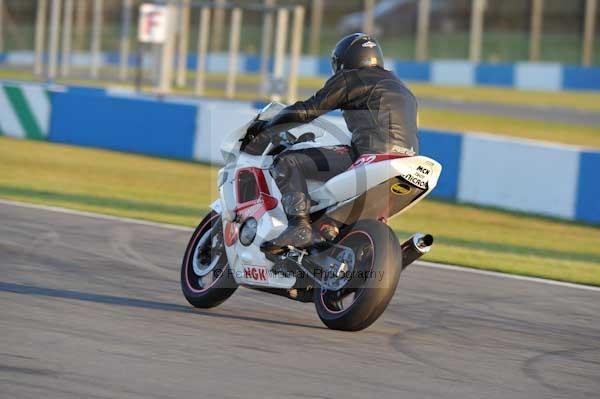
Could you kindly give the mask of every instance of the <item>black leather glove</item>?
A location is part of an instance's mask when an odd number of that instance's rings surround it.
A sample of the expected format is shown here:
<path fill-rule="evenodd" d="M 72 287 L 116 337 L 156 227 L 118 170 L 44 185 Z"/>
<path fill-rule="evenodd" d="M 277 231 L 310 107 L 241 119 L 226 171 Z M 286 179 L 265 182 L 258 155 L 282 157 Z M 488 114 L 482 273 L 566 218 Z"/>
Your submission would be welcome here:
<path fill-rule="evenodd" d="M 258 120 L 258 119 L 253 121 L 250 125 L 247 130 L 247 135 L 252 136 L 250 137 L 255 137 L 259 134 L 265 129 L 269 122 L 268 121 Z"/>
<path fill-rule="evenodd" d="M 241 144 L 241 151 L 245 151 L 247 146 L 264 130 L 268 123 L 268 121 L 263 121 L 256 118 L 250 125 L 247 129 L 245 136 L 240 140 Z"/>

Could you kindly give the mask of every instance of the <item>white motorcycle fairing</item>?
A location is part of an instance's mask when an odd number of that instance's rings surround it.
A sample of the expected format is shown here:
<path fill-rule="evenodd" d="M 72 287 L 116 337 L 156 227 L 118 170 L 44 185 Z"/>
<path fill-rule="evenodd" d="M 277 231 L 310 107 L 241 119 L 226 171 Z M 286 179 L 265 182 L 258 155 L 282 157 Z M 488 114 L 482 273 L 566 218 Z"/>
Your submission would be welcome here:
<path fill-rule="evenodd" d="M 278 236 L 287 226 L 287 219 L 281 204 L 281 194 L 269 171 L 274 158 L 269 152 L 269 146 L 260 157 L 240 152 L 240 140 L 246 133 L 249 123 L 227 136 L 221 148 L 226 163 L 219 173 L 219 187 L 220 197 L 210 207 L 222 216 L 224 242 L 230 268 L 237 283 L 256 287 L 289 289 L 295 286 L 296 277 L 272 272 L 274 264 L 259 248 L 262 243 Z M 435 160 L 422 156 L 407 157 L 389 154 L 375 154 L 361 156 L 349 170 L 338 175 L 325 182 L 309 181 L 309 191 L 314 204 L 311 209 L 313 224 L 326 219 L 335 220 L 344 226 L 362 218 L 370 218 L 385 221 L 405 211 L 427 196 L 437 184 L 442 168 Z M 315 140 L 294 145 L 289 149 L 349 144 L 350 136 L 347 131 L 328 121 L 319 118 L 311 123 L 289 130 L 290 134 L 297 138 L 308 132 L 315 134 Z M 282 104 L 272 103 L 260 112 L 259 119 L 269 119 L 282 108 Z"/>

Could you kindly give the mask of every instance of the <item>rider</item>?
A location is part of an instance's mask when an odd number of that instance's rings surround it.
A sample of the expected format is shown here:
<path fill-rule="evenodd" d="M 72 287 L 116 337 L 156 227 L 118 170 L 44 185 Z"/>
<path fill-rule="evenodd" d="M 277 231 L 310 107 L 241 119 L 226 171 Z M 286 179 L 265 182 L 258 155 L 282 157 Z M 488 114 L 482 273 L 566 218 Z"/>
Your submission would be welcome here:
<path fill-rule="evenodd" d="M 417 135 L 417 102 L 413 94 L 391 71 L 385 70 L 382 50 L 375 38 L 363 33 L 354 33 L 339 41 L 332 52 L 331 65 L 334 74 L 317 93 L 308 99 L 286 107 L 269 121 L 255 120 L 249 128 L 243 146 L 251 149 L 253 144 L 271 138 L 280 130 L 270 128 L 291 123 L 307 123 L 324 114 L 335 109 L 341 109 L 348 128 L 352 134 L 351 147 L 342 145 L 330 147 L 310 148 L 285 152 L 275 160 L 272 173 L 282 194 L 282 204 L 288 217 L 288 227 L 280 236 L 263 245 L 268 248 L 281 248 L 289 245 L 299 248 L 307 246 L 312 242 L 312 230 L 309 213 L 311 202 L 307 189 L 306 178 L 324 181 L 348 169 L 359 156 L 366 154 L 386 154 L 415 155 L 418 151 L 419 143 Z"/>

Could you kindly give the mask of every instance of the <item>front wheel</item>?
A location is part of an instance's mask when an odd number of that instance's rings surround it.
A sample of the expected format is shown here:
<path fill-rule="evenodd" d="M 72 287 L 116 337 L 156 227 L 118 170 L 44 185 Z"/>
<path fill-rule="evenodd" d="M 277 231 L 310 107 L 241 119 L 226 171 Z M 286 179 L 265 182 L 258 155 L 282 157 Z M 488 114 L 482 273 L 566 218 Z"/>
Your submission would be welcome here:
<path fill-rule="evenodd" d="M 221 218 L 218 213 L 211 211 L 198 226 L 191 237 L 184 256 L 181 271 L 181 285 L 183 293 L 188 302 L 195 307 L 204 308 L 209 308 L 217 306 L 231 296 L 238 286 L 234 279 L 230 269 L 225 251 Z"/>
<path fill-rule="evenodd" d="M 346 270 L 341 277 L 337 275 L 329 276 L 328 286 L 337 288 L 328 290 L 319 287 L 314 290 L 314 300 L 317 312 L 323 323 L 331 329 L 349 331 L 358 331 L 366 328 L 376 321 L 386 308 L 393 296 L 402 270 L 402 252 L 399 242 L 391 229 L 383 223 L 373 220 L 361 220 L 354 225 L 351 230 L 342 237 L 331 251 L 330 256 L 343 264 Z"/>

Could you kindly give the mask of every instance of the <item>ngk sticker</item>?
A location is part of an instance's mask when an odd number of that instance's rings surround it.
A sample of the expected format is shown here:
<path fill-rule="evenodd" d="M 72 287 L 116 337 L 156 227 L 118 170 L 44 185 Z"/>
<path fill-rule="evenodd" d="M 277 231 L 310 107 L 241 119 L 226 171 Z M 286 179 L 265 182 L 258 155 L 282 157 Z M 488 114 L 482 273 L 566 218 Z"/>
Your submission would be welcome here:
<path fill-rule="evenodd" d="M 250 266 L 245 266 L 244 269 L 244 278 L 246 279 L 253 280 L 261 282 L 266 282 L 268 281 L 266 268 L 262 267 Z"/>

